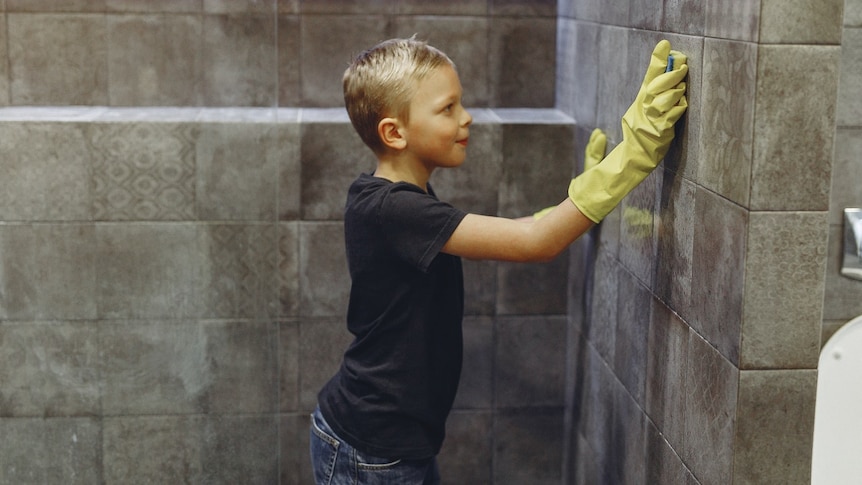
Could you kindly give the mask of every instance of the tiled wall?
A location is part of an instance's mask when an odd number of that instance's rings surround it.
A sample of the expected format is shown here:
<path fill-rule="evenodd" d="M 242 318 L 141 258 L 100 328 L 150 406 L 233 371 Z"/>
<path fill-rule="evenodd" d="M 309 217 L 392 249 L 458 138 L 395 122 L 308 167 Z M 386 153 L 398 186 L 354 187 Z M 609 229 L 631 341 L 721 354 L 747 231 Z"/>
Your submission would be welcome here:
<path fill-rule="evenodd" d="M 449 53 L 460 67 L 468 105 L 486 107 L 554 107 L 556 0 L 382 1 L 332 0 L 10 0 L 0 3 L 3 20 L 0 24 L 0 105 L 33 105 L 331 107 L 342 105 L 340 78 L 351 55 L 386 38 L 416 34 Z"/>
<path fill-rule="evenodd" d="M 335 371 L 348 337 L 344 323 L 348 287 L 341 216 L 346 187 L 359 172 L 373 169 L 372 153 L 359 142 L 342 109 L 27 107 L 0 110 L 0 291 L 0 483 L 215 483 L 308 484 L 307 419 L 322 383 Z M 465 262 L 467 301 L 464 374 L 441 460 L 442 471 L 452 483 L 528 483 L 560 480 L 566 356 L 566 255 L 551 263 L 536 265 Z M 457 170 L 437 173 L 432 181 L 439 195 L 462 207 L 487 214 L 522 215 L 561 200 L 574 154 L 574 120 L 554 110 L 475 109 L 469 162 Z"/>
<path fill-rule="evenodd" d="M 826 238 L 830 225 L 830 188 L 844 0 L 812 1 L 759 0 L 706 2 L 685 0 L 611 2 L 566 0 L 559 3 L 557 107 L 576 118 L 581 143 L 595 126 L 606 130 L 612 143 L 620 142 L 619 119 L 636 93 L 653 45 L 663 37 L 689 56 L 688 112 L 678 128 L 678 137 L 664 162 L 594 233 L 595 255 L 585 248 L 584 264 L 595 272 L 585 298 L 579 290 L 571 292 L 565 483 L 808 483 L 821 320 L 834 309 L 830 295 L 824 308 L 823 296 L 834 271 Z M 860 77 L 851 51 L 853 28 L 844 28 L 843 92 L 855 92 Z M 852 127 L 838 129 L 836 165 L 855 151 L 843 139 L 852 139 Z M 858 107 L 857 96 L 846 94 L 838 116 L 847 116 Z M 858 161 L 847 161 L 848 171 L 857 175 Z M 859 294 L 841 300 L 855 306 Z M 840 192 L 858 197 L 859 187 Z"/>
<path fill-rule="evenodd" d="M 846 0 L 841 52 L 841 68 L 838 95 L 837 122 L 830 202 L 829 222 L 830 226 L 829 253 L 827 266 L 826 289 L 823 315 L 824 325 L 823 344 L 842 325 L 862 314 L 862 282 L 840 276 L 839 270 L 841 255 L 844 250 L 842 241 L 844 226 L 844 208 L 862 207 L 862 95 L 862 0 Z"/>

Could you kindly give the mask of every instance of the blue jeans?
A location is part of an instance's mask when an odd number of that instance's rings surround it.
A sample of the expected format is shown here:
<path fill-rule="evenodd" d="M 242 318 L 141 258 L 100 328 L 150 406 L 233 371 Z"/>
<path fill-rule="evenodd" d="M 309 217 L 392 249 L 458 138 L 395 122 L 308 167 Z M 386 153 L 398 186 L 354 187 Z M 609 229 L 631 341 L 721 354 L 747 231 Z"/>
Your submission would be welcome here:
<path fill-rule="evenodd" d="M 357 450 L 339 438 L 328 425 L 317 408 L 311 416 L 310 448 L 315 484 L 320 485 L 439 485 L 440 479 L 436 458 L 421 460 L 394 460 L 370 456 Z"/>

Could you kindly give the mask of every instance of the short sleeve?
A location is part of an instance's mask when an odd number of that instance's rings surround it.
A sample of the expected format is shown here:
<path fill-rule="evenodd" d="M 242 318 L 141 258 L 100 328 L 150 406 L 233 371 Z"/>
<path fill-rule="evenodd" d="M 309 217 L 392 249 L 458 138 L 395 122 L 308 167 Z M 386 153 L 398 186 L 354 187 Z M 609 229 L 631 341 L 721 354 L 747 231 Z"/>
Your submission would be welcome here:
<path fill-rule="evenodd" d="M 434 195 L 423 192 L 415 187 L 405 184 L 392 190 L 380 208 L 378 220 L 392 251 L 401 259 L 425 272 L 454 231 L 466 215 L 464 211 L 438 199 Z"/>

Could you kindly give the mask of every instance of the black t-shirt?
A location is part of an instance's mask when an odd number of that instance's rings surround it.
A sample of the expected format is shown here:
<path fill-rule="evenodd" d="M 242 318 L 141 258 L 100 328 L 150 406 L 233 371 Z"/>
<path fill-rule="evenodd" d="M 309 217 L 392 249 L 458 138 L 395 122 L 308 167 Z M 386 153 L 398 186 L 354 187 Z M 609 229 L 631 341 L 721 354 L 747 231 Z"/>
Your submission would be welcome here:
<path fill-rule="evenodd" d="M 345 353 L 341 368 L 319 393 L 320 411 L 335 432 L 355 448 L 378 457 L 416 459 L 436 455 L 442 446 L 445 425 L 459 382 L 462 359 L 463 282 L 461 259 L 439 252 L 466 213 L 438 200 L 429 186 L 428 193 L 409 183 L 395 183 L 363 173 L 350 187 L 344 217 L 347 257 L 352 283 L 347 318 L 348 329 L 356 337 Z"/>

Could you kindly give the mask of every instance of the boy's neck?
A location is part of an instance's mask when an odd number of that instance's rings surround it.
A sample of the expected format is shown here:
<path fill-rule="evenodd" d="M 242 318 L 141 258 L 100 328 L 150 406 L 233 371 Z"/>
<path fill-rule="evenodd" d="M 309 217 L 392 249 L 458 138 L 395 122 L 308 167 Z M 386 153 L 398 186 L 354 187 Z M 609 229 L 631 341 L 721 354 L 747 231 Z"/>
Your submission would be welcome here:
<path fill-rule="evenodd" d="M 417 186 L 427 191 L 427 184 L 430 178 L 433 168 L 427 167 L 423 164 L 402 159 L 398 157 L 394 159 L 381 156 L 378 161 L 374 176 L 388 180 L 392 182 L 406 182 Z"/>

